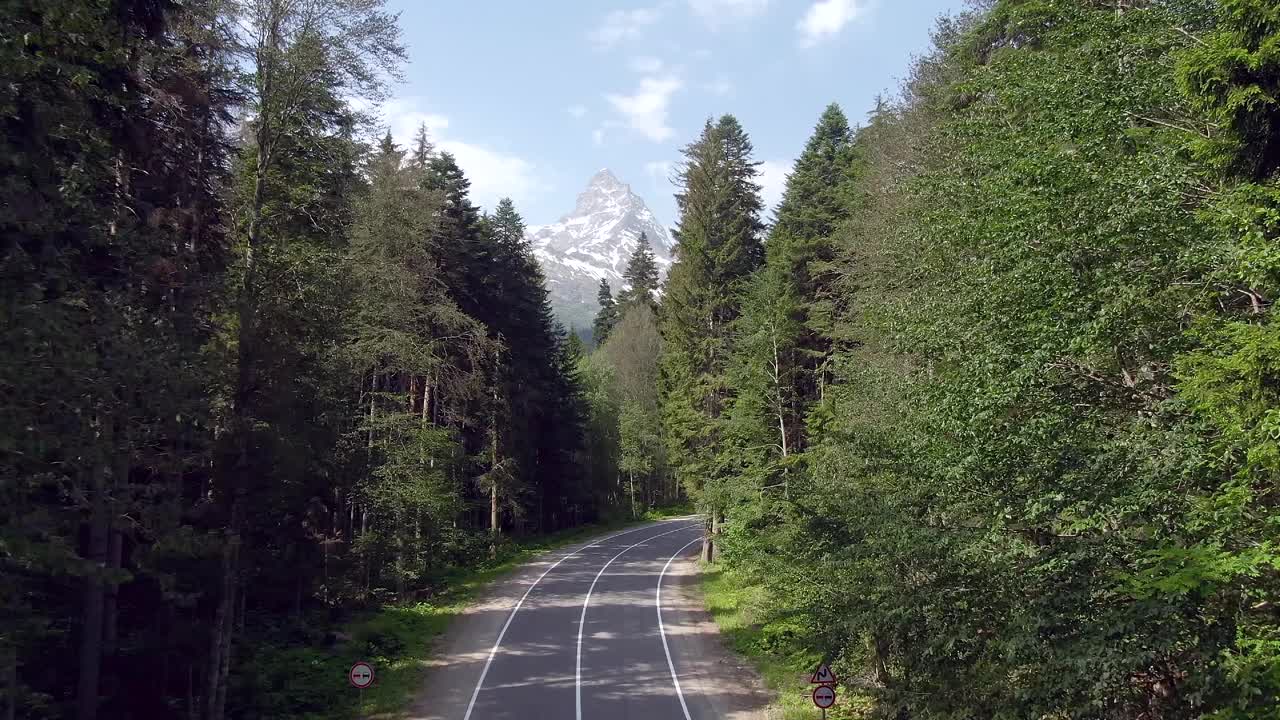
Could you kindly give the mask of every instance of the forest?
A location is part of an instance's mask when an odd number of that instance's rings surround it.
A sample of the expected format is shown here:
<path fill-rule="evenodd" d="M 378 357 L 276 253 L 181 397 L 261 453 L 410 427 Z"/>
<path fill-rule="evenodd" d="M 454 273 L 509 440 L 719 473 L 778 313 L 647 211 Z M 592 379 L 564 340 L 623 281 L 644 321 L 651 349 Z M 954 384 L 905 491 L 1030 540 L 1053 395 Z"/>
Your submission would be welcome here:
<path fill-rule="evenodd" d="M 767 599 L 764 647 L 803 647 L 830 661 L 864 716 L 894 718 L 1280 718 L 1280 384 L 1280 336 L 1273 309 L 1280 283 L 1280 6 L 1268 0 L 998 0 L 938 23 L 932 50 L 918 59 L 904 84 L 855 129 L 834 105 L 818 121 L 763 237 L 748 143 L 733 119 L 722 119 L 686 150 L 677 263 L 669 273 L 662 307 L 662 418 L 670 466 L 714 523 L 706 560 L 721 559 L 739 583 L 755 583 Z"/>
<path fill-rule="evenodd" d="M 406 606 L 444 594 L 459 571 L 498 561 L 521 541 L 690 499 L 708 521 L 702 559 L 762 596 L 763 643 L 827 658 L 857 700 L 837 711 L 872 718 L 1280 719 L 1280 333 L 1272 316 L 1280 278 L 1280 7 L 1269 0 L 985 0 L 936 24 L 932 46 L 861 124 L 833 104 L 818 118 L 776 208 L 765 208 L 749 133 L 732 114 L 710 119 L 684 150 L 676 182 L 676 259 L 664 280 L 642 240 L 617 291 L 602 280 L 592 349 L 556 322 L 518 210 L 508 199 L 482 213 L 454 156 L 436 149 L 425 129 L 400 148 L 374 114 L 406 69 L 397 18 L 378 0 L 41 0 L 0 6 L 0 476 L 0 718 L 319 717 L 251 677 L 265 647 L 323 647 L 355 614 Z"/>
<path fill-rule="evenodd" d="M 410 148 L 398 147 L 369 113 L 402 76 L 406 54 L 395 19 L 378 0 L 56 1 L 7 3 L 0 12 L 1 133 L 0 368 L 0 716 L 8 718 L 259 717 L 298 712 L 250 680 L 260 646 L 324 643 L 353 612 L 435 597 L 455 571 L 500 558 L 517 539 L 627 516 L 677 497 L 652 464 L 619 449 L 636 435 L 616 429 L 638 406 L 621 389 L 643 366 L 614 369 L 602 360 L 586 368 L 584 346 L 556 323 L 518 212 L 509 200 L 483 214 L 469 198 L 469 182 L 453 157 L 434 148 L 424 128 Z M 655 418 L 656 388 L 642 411 Z"/>

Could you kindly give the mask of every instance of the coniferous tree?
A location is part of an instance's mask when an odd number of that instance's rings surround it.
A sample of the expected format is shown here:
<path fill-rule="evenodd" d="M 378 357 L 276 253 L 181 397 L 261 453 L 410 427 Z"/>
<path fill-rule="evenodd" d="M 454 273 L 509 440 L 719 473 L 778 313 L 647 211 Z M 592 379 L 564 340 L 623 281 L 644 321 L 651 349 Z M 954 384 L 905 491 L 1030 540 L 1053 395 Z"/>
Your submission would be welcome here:
<path fill-rule="evenodd" d="M 676 232 L 676 258 L 667 280 L 661 325 L 665 351 L 662 366 L 663 423 L 669 457 L 679 480 L 710 514 L 716 531 L 728 501 L 726 484 L 731 463 L 723 432 L 724 414 L 732 395 L 727 375 L 731 350 L 732 327 L 740 312 L 742 288 L 763 257 L 757 163 L 751 159 L 752 146 L 736 119 L 726 115 L 716 123 L 707 122 L 699 139 L 685 148 L 686 165 L 680 176 L 682 187 L 676 198 L 681 213 Z M 714 556 L 715 545 L 709 541 L 703 551 L 709 560 Z"/>
<path fill-rule="evenodd" d="M 641 232 L 637 244 L 628 261 L 623 277 L 627 285 L 627 289 L 620 293 L 616 301 L 621 315 L 625 315 L 629 306 L 638 302 L 646 303 L 651 310 L 656 309 L 656 292 L 659 286 L 659 275 L 655 257 L 650 247 L 646 233 Z"/>
<path fill-rule="evenodd" d="M 365 447 L 364 479 L 352 491 L 367 515 L 356 544 L 362 563 L 380 570 L 369 570 L 373 583 L 383 579 L 403 597 L 409 584 L 421 581 L 440 566 L 439 554 L 430 551 L 441 542 L 441 532 L 459 513 L 463 492 L 454 481 L 450 460 L 457 456 L 454 436 L 429 418 L 430 387 L 441 389 L 429 379 L 445 376 L 453 359 L 437 338 L 443 335 L 454 339 L 449 345 L 464 356 L 487 355 L 485 328 L 456 309 L 441 281 L 431 246 L 423 242 L 433 222 L 439 199 L 422 187 L 420 167 L 395 146 L 388 133 L 366 165 L 369 189 L 357 206 L 352 228 L 350 268 L 356 288 L 351 333 L 344 356 L 363 391 L 356 408 L 355 445 Z"/>
<path fill-rule="evenodd" d="M 604 344 L 618 319 L 618 306 L 614 299 L 607 279 L 601 277 L 597 298 L 600 307 L 593 324 L 593 339 L 598 347 Z"/>
<path fill-rule="evenodd" d="M 806 421 L 811 410 L 821 401 L 830 382 L 830 364 L 833 342 L 832 309 L 838 296 L 834 286 L 837 239 L 835 235 L 850 212 L 848 184 L 852 171 L 853 135 L 840 108 L 833 104 L 826 109 L 791 174 L 766 245 L 766 266 L 755 276 L 737 332 L 734 367 L 735 386 L 740 390 L 734 408 L 733 428 L 741 448 L 741 473 L 747 484 L 762 487 L 781 485 L 785 496 L 792 470 L 798 466 L 796 455 L 807 446 Z"/>
<path fill-rule="evenodd" d="M 485 320 L 482 305 L 486 290 L 483 286 L 488 280 L 485 263 L 488 258 L 487 245 L 482 241 L 481 210 L 470 201 L 470 183 L 452 155 L 446 151 L 431 157 L 425 182 L 427 189 L 439 194 L 443 204 L 433 231 L 432 242 L 438 249 L 446 283 L 459 306 L 470 316 Z"/>
<path fill-rule="evenodd" d="M 408 161 L 413 169 L 424 179 L 432 157 L 435 153 L 435 149 L 430 139 L 426 125 L 422 124 L 417 129 Z"/>
<path fill-rule="evenodd" d="M 188 630 L 210 619 L 203 608 L 187 607 L 148 589 L 210 569 L 210 528 L 189 524 L 212 458 L 210 429 L 216 371 L 202 356 L 227 256 L 221 201 L 226 179 L 228 108 L 233 100 L 229 57 L 215 37 L 209 4 L 194 1 L 179 8 L 143 4 L 122 13 L 114 4 L 15 3 L 0 10 L 0 22 L 21 40 L 0 47 L 0 164 L 5 180 L 0 185 L 0 341 L 5 356 L 0 365 L 0 576 L 0 669 L 5 717 L 78 717 L 155 714 L 176 696 L 167 684 L 138 698 L 125 691 L 119 668 L 130 663 L 163 664 L 175 657 L 199 658 L 208 647 Z"/>

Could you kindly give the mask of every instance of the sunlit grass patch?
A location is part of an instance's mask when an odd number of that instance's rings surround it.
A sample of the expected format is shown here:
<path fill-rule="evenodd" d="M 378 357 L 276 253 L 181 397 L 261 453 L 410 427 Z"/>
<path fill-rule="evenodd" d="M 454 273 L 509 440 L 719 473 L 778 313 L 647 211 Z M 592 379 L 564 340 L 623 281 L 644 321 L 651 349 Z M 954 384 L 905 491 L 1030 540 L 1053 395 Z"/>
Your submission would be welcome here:
<path fill-rule="evenodd" d="M 820 716 L 811 699 L 810 674 L 822 660 L 821 653 L 805 646 L 802 640 L 810 631 L 799 617 L 779 612 L 771 607 L 764 588 L 721 564 L 707 565 L 702 565 L 702 585 L 705 605 L 714 618 L 728 646 L 749 660 L 775 695 L 772 717 L 779 717 L 785 720 L 814 720 Z M 831 720 L 851 720 L 865 717 L 870 707 L 869 698 L 842 686 L 837 688 L 839 696 L 838 704 L 826 715 Z"/>

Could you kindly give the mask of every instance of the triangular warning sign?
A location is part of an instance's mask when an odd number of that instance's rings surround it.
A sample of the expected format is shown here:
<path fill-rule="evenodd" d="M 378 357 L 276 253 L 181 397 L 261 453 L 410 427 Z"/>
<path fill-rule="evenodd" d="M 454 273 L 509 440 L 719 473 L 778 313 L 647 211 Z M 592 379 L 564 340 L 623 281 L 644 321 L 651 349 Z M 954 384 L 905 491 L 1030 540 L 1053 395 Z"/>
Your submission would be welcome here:
<path fill-rule="evenodd" d="M 823 663 L 819 667 L 813 674 L 810 681 L 813 684 L 833 684 L 837 682 L 836 676 L 833 673 L 827 663 Z"/>

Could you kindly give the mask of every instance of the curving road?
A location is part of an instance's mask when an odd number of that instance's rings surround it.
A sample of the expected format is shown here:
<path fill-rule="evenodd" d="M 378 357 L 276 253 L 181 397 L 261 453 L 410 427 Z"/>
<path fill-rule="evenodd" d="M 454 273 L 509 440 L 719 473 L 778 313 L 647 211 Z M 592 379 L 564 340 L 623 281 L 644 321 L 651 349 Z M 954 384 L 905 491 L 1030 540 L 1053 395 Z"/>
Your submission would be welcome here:
<path fill-rule="evenodd" d="M 637 527 L 559 551 L 529 565 L 491 591 L 490 597 L 459 620 L 444 641 L 440 659 L 410 717 L 422 720 L 489 720 L 500 719 L 613 720 L 666 718 L 684 720 L 754 716 L 766 704 L 753 677 L 727 657 L 699 603 L 696 591 L 696 558 L 704 528 L 700 518 L 681 518 Z"/>

